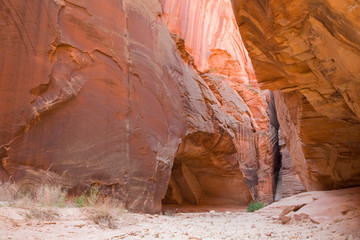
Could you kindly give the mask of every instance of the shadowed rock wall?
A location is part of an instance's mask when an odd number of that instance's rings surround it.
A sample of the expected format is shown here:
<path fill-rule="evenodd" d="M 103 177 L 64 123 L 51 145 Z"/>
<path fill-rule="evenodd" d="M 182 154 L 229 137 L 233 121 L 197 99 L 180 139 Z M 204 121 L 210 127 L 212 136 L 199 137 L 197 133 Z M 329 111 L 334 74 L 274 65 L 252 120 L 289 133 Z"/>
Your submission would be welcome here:
<path fill-rule="evenodd" d="M 311 1 L 303 0 L 299 1 L 265 0 L 258 1 L 242 0 L 233 0 L 233 5 L 238 24 L 256 71 L 256 75 L 263 89 L 281 90 L 275 94 L 278 116 L 281 128 L 292 159 L 302 181 L 307 190 L 319 190 L 340 188 L 360 185 L 360 99 L 359 90 L 360 68 L 360 41 L 359 28 L 360 7 L 358 1 L 315 0 Z"/>

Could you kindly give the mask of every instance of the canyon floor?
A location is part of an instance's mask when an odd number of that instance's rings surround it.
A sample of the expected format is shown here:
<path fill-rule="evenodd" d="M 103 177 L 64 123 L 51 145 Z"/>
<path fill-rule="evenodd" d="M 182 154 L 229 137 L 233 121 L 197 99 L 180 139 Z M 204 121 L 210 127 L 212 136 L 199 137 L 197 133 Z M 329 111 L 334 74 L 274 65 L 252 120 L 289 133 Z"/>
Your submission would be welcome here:
<path fill-rule="evenodd" d="M 71 209 L 63 209 L 59 212 L 60 217 L 56 220 L 49 221 L 25 220 L 21 217 L 21 212 L 27 211 L 23 209 L 2 208 L 0 211 L 0 228 L 1 234 L 0 239 L 196 239 L 290 239 L 356 239 L 356 236 L 344 233 L 343 231 L 336 229 L 331 225 L 326 225 L 316 224 L 309 221 L 304 223 L 282 225 L 279 221 L 267 213 L 224 212 L 206 213 L 179 213 L 172 216 L 160 215 L 147 215 L 127 213 L 121 214 L 116 221 L 117 226 L 115 230 L 102 227 L 87 219 L 87 210 Z"/>
<path fill-rule="evenodd" d="M 281 200 L 253 213 L 247 213 L 244 208 L 227 208 L 199 209 L 201 212 L 178 212 L 183 210 L 190 211 L 190 208 L 177 210 L 171 209 L 165 210 L 164 214 L 156 215 L 130 213 L 123 210 L 115 210 L 109 215 L 105 214 L 101 215 L 101 210 L 94 208 L 38 208 L 32 209 L 9 207 L 0 207 L 0 239 L 147 239 L 264 239 L 360 239 L 360 223 L 359 198 L 360 188 L 355 188 L 336 191 L 304 193 Z M 51 216 L 46 220 L 46 215 Z"/>

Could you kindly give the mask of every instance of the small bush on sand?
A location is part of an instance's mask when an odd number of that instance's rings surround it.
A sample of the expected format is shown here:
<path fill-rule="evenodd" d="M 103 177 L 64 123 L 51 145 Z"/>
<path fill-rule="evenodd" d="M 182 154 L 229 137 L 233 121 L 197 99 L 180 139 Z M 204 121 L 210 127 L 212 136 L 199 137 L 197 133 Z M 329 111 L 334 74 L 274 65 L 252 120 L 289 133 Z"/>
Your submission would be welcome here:
<path fill-rule="evenodd" d="M 81 208 L 86 206 L 87 204 L 87 197 L 84 192 L 83 194 L 82 192 L 81 196 L 77 197 L 74 198 L 74 202 L 77 207 Z"/>
<path fill-rule="evenodd" d="M 31 189 L 23 188 L 22 189 L 18 188 L 15 195 L 14 194 L 12 205 L 16 207 L 30 208 L 33 207 L 63 207 L 66 205 L 66 201 L 67 191 L 58 186 L 46 185 L 41 185 L 35 187 Z"/>
<path fill-rule="evenodd" d="M 265 207 L 266 205 L 265 203 L 257 201 L 253 201 L 248 205 L 247 210 L 247 212 L 253 212 Z"/>
<path fill-rule="evenodd" d="M 23 193 L 19 193 L 16 199 L 13 204 L 14 207 L 27 208 L 33 207 L 37 204 L 36 203 L 33 198 L 30 192 L 21 192 Z"/>
<path fill-rule="evenodd" d="M 100 197 L 99 192 L 99 188 L 95 185 L 94 187 L 93 185 L 87 193 L 83 192 L 79 197 L 75 197 L 74 200 L 76 206 L 80 208 L 83 207 L 94 207 L 98 204 Z"/>
<path fill-rule="evenodd" d="M 168 209 L 164 211 L 163 214 L 163 215 L 171 217 L 174 217 L 176 213 L 176 209 Z"/>
<path fill-rule="evenodd" d="M 115 229 L 117 228 L 116 222 L 116 218 L 115 217 L 112 213 L 110 208 L 102 207 L 98 207 L 100 208 L 96 208 L 94 212 L 89 214 L 89 219 L 99 226 L 104 228 Z"/>
<path fill-rule="evenodd" d="M 97 200 L 96 207 L 88 209 L 88 219 L 103 228 L 116 229 L 117 227 L 116 220 L 117 222 L 116 216 L 123 213 L 124 211 L 124 206 L 122 202 L 121 202 L 117 199 L 109 197 L 99 197 Z"/>
<path fill-rule="evenodd" d="M 15 201 L 17 193 L 18 193 L 19 187 L 14 183 L 7 182 L 3 183 L 0 182 L 0 201 L 12 202 Z"/>
<path fill-rule="evenodd" d="M 60 186 L 40 185 L 36 190 L 35 195 L 35 199 L 34 199 L 40 206 L 53 207 L 64 207 L 66 203 L 66 201 L 67 191 L 63 190 Z"/>
<path fill-rule="evenodd" d="M 99 199 L 99 190 L 98 186 L 95 185 L 91 187 L 89 191 L 87 202 L 88 202 L 88 206 L 92 207 L 96 205 Z"/>
<path fill-rule="evenodd" d="M 22 215 L 28 220 L 37 220 L 50 221 L 55 219 L 59 217 L 59 214 L 55 211 L 52 209 L 41 209 L 36 208 L 28 210 Z"/>

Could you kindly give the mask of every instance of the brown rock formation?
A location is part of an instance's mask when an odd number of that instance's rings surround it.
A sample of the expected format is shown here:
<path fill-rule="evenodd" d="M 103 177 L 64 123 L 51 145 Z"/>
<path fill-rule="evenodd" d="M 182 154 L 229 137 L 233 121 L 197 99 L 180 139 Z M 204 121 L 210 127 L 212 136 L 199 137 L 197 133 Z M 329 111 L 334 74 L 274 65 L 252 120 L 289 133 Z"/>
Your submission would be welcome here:
<path fill-rule="evenodd" d="M 162 7 L 154 1 L 143 3 L 139 1 L 106 1 L 100 5 L 95 1 L 6 1 L 1 1 L 1 57 L 0 144 L 2 151 L 2 165 L 11 179 L 27 184 L 46 182 L 63 184 L 74 190 L 82 191 L 93 184 L 99 184 L 104 192 L 113 193 L 131 209 L 151 212 L 160 210 L 162 197 L 165 193 L 174 155 L 185 131 L 186 121 L 187 111 L 185 101 L 190 108 L 196 108 L 200 113 L 191 115 L 198 120 L 196 124 L 210 128 L 205 119 L 201 118 L 201 113 L 206 114 L 206 107 L 201 101 L 196 106 L 184 96 L 191 89 L 193 99 L 202 98 L 200 91 L 180 82 L 181 78 L 192 79 L 191 75 L 182 67 L 172 40 L 159 15 Z"/>
<path fill-rule="evenodd" d="M 360 238 L 359 226 L 360 224 L 360 187 L 328 191 L 317 191 L 302 193 L 282 200 L 260 210 L 259 212 L 273 215 L 274 217 L 278 216 L 278 218 L 282 224 L 296 224 L 310 221 L 316 224 L 321 224 L 327 228 L 331 226 L 333 232 L 339 232 L 343 235 L 346 234 L 353 235 L 354 239 Z"/>
<path fill-rule="evenodd" d="M 280 130 L 279 131 L 279 146 L 281 157 L 281 168 L 279 174 L 278 183 L 276 189 L 275 201 L 279 200 L 282 198 L 289 197 L 302 192 L 306 191 L 297 173 L 292 161 L 291 157 Z"/>
<path fill-rule="evenodd" d="M 359 87 L 360 71 L 358 67 L 360 63 L 360 41 L 359 28 L 360 7 L 357 1 L 338 1 L 334 0 L 296 1 L 265 0 L 261 1 L 239 0 L 233 0 L 234 11 L 248 50 L 255 68 L 257 77 L 263 89 L 280 90 L 284 94 L 276 93 L 276 103 L 280 125 L 292 159 L 303 183 L 307 190 L 332 189 L 360 185 L 360 102 Z"/>
<path fill-rule="evenodd" d="M 240 129 L 232 128 L 236 136 L 235 149 L 238 154 L 239 164 L 246 181 L 254 197 L 267 202 L 272 202 L 275 188 L 274 161 L 278 158 L 277 141 L 277 121 L 274 108 L 271 108 L 272 96 L 270 92 L 262 92 L 258 87 L 251 61 L 243 44 L 232 10 L 231 1 L 200 0 L 188 1 L 161 0 L 165 19 L 171 33 L 173 33 L 183 60 L 200 73 L 216 98 L 215 104 L 242 124 Z M 204 181 L 211 185 L 211 177 Z M 213 185 L 220 186 L 214 183 Z"/>
<path fill-rule="evenodd" d="M 0 178 L 18 181 L 24 185 L 44 183 L 61 184 L 78 193 L 95 184 L 99 185 L 102 193 L 115 195 L 125 203 L 127 208 L 135 211 L 160 212 L 162 198 L 196 204 L 227 204 L 244 205 L 254 198 L 272 202 L 275 180 L 274 166 L 277 150 L 277 123 L 271 93 L 258 90 L 250 60 L 242 43 L 229 0 L 220 5 L 217 1 L 200 1 L 190 8 L 199 10 L 196 4 L 200 3 L 212 8 L 211 14 L 203 11 L 177 13 L 175 7 L 173 13 L 181 17 L 177 24 L 198 13 L 205 19 L 214 19 L 217 27 L 194 38 L 188 38 L 172 29 L 170 21 L 166 18 L 171 31 L 181 37 L 174 36 L 175 44 L 162 17 L 162 6 L 166 14 L 174 2 L 163 2 L 163 6 L 157 1 L 110 0 L 99 3 L 93 0 L 64 0 L 42 1 L 0 0 L 0 53 L 0 92 Z M 186 32 L 191 35 L 212 24 L 206 20 L 200 24 L 192 20 L 189 24 L 198 28 L 185 27 Z M 166 196 L 169 181 L 171 188 Z"/>

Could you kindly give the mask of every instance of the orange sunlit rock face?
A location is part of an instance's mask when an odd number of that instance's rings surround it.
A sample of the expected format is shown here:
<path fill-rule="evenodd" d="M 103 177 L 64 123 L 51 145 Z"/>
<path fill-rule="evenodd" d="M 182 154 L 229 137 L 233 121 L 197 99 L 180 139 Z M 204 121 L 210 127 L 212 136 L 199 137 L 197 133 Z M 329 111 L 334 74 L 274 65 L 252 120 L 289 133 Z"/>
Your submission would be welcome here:
<path fill-rule="evenodd" d="M 161 0 L 162 4 L 164 17 L 170 32 L 179 36 L 185 41 L 186 49 L 194 58 L 194 62 L 200 72 L 213 72 L 240 80 L 242 84 L 257 84 L 253 68 L 250 59 L 242 41 L 234 15 L 230 0 L 221 1 L 187 0 L 182 1 L 170 0 Z"/>
<path fill-rule="evenodd" d="M 239 132 L 235 130 L 239 138 L 235 144 L 239 156 L 238 160 L 242 173 L 247 180 L 253 193 L 256 192 L 261 200 L 271 202 L 273 198 L 274 186 L 274 162 L 277 157 L 277 123 L 275 109 L 271 107 L 272 97 L 270 92 L 262 92 L 258 87 L 251 61 L 242 41 L 233 11 L 231 1 L 202 0 L 188 1 L 162 0 L 163 15 L 170 32 L 175 35 L 178 43 L 177 45 L 185 62 L 189 64 L 201 74 L 208 73 L 208 75 L 201 75 L 216 97 L 219 105 L 225 111 L 236 118 L 241 122 L 241 118 L 249 119 L 250 123 L 244 124 Z M 237 101 L 226 102 L 223 96 L 218 94 L 219 84 L 228 84 L 231 90 L 236 92 L 241 104 L 246 110 L 239 113 L 236 111 Z M 221 77 L 221 81 L 215 81 L 207 76 Z M 186 56 L 192 56 L 191 62 Z"/>
<path fill-rule="evenodd" d="M 282 91 L 276 93 L 276 103 L 280 125 L 293 162 L 299 175 L 307 190 L 314 190 L 335 189 L 360 185 L 360 179 L 360 77 L 360 32 L 360 8 L 357 1 L 318 0 L 311 1 L 299 0 L 280 1 L 276 0 L 253 1 L 249 0 L 233 0 L 234 10 L 243 38 L 253 62 L 257 77 L 262 88 Z"/>

